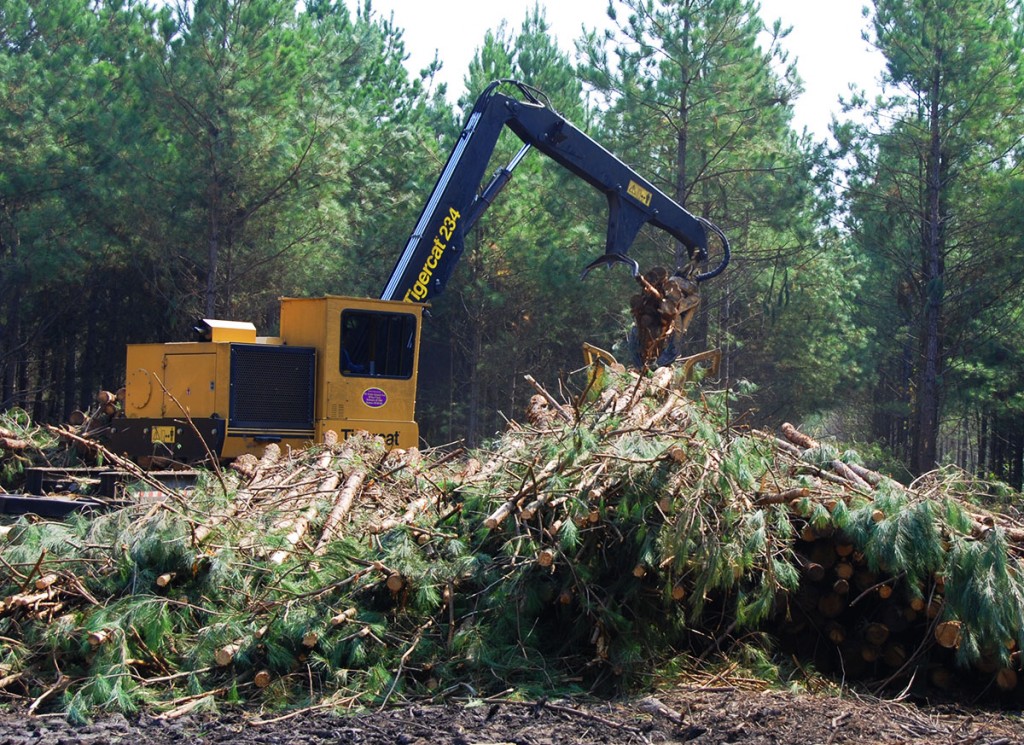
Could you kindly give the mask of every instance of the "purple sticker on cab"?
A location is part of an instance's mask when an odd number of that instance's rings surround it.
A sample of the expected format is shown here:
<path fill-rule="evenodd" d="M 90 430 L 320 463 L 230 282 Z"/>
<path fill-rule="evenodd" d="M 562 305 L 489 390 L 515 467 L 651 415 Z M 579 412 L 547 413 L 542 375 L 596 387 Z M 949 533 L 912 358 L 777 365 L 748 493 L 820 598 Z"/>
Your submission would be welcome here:
<path fill-rule="evenodd" d="M 368 406 L 372 408 L 378 408 L 384 406 L 387 401 L 387 396 L 385 392 L 378 388 L 367 388 L 362 395 L 362 401 Z"/>

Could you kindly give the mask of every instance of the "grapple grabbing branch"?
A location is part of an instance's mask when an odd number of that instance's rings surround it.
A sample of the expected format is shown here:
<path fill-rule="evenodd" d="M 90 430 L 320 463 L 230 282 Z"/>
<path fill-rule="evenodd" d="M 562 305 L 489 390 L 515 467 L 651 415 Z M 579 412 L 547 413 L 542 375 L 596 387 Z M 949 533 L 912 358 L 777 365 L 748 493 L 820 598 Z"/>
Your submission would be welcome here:
<path fill-rule="evenodd" d="M 674 358 L 681 346 L 682 340 L 700 304 L 699 285 L 693 278 L 679 274 L 670 274 L 664 267 L 655 267 L 636 277 L 641 290 L 631 298 L 631 310 L 635 326 L 635 355 L 640 367 L 648 367 L 663 362 L 672 362 L 663 358 L 666 351 Z"/>

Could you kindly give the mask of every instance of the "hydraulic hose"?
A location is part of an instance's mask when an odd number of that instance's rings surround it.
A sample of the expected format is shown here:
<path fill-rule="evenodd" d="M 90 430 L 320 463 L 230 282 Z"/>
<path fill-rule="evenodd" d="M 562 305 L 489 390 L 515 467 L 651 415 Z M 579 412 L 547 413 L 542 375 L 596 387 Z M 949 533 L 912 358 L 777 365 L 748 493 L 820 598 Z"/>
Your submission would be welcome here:
<path fill-rule="evenodd" d="M 722 245 L 722 257 L 720 263 L 713 269 L 707 272 L 698 274 L 694 279 L 699 282 L 716 277 L 723 272 L 729 263 L 731 255 L 730 243 L 724 232 L 713 223 L 702 217 L 696 216 L 697 220 L 701 222 L 704 226 L 719 237 Z"/>

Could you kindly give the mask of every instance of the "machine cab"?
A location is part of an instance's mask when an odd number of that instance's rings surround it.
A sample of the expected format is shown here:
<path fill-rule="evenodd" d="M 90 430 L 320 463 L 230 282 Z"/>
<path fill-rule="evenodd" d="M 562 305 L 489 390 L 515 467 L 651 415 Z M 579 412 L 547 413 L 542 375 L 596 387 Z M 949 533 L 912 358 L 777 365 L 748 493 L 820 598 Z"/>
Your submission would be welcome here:
<path fill-rule="evenodd" d="M 330 296 L 316 299 L 284 298 L 281 302 L 281 338 L 286 344 L 313 347 L 318 350 L 315 416 L 317 440 L 328 430 L 335 430 L 343 439 L 361 430 L 382 436 L 389 447 L 412 447 L 418 445 L 418 428 L 415 421 L 416 390 L 423 306 L 409 303 Z"/>

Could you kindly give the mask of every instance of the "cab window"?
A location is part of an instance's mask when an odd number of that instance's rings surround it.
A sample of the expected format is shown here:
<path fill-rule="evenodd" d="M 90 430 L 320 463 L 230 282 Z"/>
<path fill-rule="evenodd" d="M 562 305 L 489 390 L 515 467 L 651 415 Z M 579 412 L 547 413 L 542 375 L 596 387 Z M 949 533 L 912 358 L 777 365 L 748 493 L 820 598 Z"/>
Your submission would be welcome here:
<path fill-rule="evenodd" d="M 340 370 L 343 375 L 363 377 L 410 378 L 413 373 L 416 337 L 416 317 L 410 314 L 347 309 L 341 313 L 341 349 Z"/>

